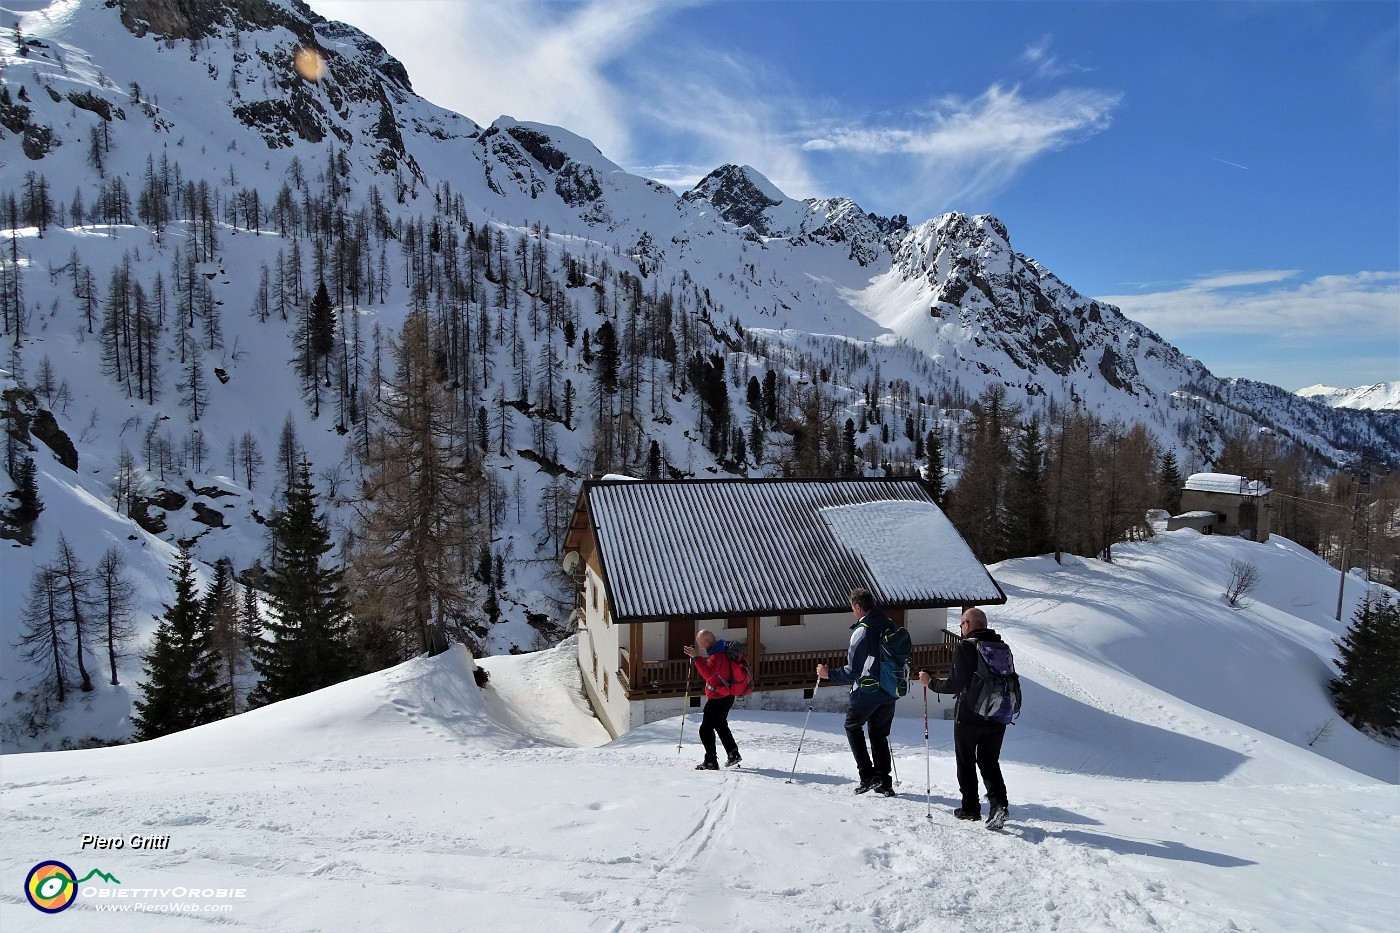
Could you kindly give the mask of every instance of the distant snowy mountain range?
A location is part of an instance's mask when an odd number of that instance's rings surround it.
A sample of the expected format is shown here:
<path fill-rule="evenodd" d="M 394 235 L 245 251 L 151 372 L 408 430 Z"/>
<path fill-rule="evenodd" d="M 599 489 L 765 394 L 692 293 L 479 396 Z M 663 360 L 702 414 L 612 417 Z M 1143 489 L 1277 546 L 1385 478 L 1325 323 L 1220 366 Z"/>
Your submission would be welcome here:
<path fill-rule="evenodd" d="M 1339 408 L 1363 409 L 1380 411 L 1400 409 L 1400 380 L 1353 388 L 1338 388 L 1321 385 L 1314 385 L 1298 390 L 1296 394 L 1302 397 L 1312 399 Z"/>
<path fill-rule="evenodd" d="M 485 641 L 492 652 L 533 645 L 532 618 L 566 619 L 572 599 L 554 576 L 552 526 L 594 464 L 600 436 L 610 431 L 621 469 L 639 471 L 653 443 L 670 476 L 778 475 L 794 437 L 738 420 L 743 453 L 714 454 L 687 364 L 719 359 L 732 411 L 747 413 L 745 385 L 774 372 L 784 405 L 813 398 L 832 423 L 856 422 L 865 469 L 916 465 L 914 436 L 937 429 L 954 438 L 965 407 L 986 385 L 1001 384 L 1026 416 L 1076 406 L 1106 421 L 1142 422 L 1188 471 L 1209 468 L 1230 436 L 1267 429 L 1333 465 L 1364 457 L 1400 465 L 1400 412 L 1335 408 L 1263 383 L 1219 377 L 1110 305 L 1086 297 L 1021 251 L 998 218 L 949 213 L 920 222 L 868 213 L 848 198 L 793 200 L 750 166 L 722 165 L 684 194 L 625 171 L 570 130 L 503 117 L 485 127 L 416 96 L 406 69 L 372 38 L 292 0 L 58 0 L 7 19 L 0 50 L 0 283 L 7 353 L 0 370 L 9 425 L 27 425 L 45 503 L 33 547 L 0 548 L 0 651 L 9 651 L 32 569 L 51 557 L 60 528 L 93 530 L 92 540 L 74 541 L 89 566 L 112 541 L 134 554 L 146 619 L 171 597 L 165 574 L 175 542 L 187 544 L 204 566 L 226 556 L 240 573 L 265 556 L 267 515 L 278 505 L 272 460 L 290 428 L 311 463 L 332 518 L 343 526 L 354 510 L 357 429 L 377 364 L 391 369 L 386 347 L 414 306 L 468 330 L 457 343 L 472 377 L 455 383 L 461 404 L 489 429 L 488 469 L 501 502 L 490 548 L 508 570 L 502 622 Z M 325 379 L 299 380 L 294 362 L 307 337 L 302 321 L 319 279 L 333 280 L 340 332 Z M 622 401 L 600 382 L 589 343 L 606 323 L 628 352 Z M 0 672 L 0 708 L 14 692 L 15 665 Z M 598 418 L 612 404 L 624 417 Z"/>

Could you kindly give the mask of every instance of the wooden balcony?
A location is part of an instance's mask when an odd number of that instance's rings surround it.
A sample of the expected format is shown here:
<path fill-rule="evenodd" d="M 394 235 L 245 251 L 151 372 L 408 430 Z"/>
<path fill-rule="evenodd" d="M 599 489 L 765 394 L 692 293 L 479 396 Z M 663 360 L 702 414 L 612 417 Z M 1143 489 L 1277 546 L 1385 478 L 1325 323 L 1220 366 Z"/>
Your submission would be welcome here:
<path fill-rule="evenodd" d="M 630 683 L 627 670 L 632 667 L 628 650 L 623 647 L 616 676 L 629 700 L 679 697 L 687 694 L 687 675 L 691 677 L 688 693 L 699 696 L 702 683 L 693 674 L 690 659 L 640 661 L 637 683 Z M 841 647 L 836 649 L 779 653 L 761 653 L 755 677 L 755 691 L 799 689 L 816 684 L 815 668 L 818 663 L 837 668 L 846 664 L 846 649 Z M 947 677 L 951 669 L 953 648 L 958 639 L 952 632 L 943 632 L 942 643 L 914 645 L 910 666 L 912 674 L 924 668 L 940 677 Z"/>

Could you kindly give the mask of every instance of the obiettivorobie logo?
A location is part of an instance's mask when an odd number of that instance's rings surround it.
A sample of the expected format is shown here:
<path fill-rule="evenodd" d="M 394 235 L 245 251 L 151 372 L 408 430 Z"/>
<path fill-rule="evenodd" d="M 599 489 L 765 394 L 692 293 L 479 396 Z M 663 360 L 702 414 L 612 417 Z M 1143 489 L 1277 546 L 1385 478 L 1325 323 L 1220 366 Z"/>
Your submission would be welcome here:
<path fill-rule="evenodd" d="M 96 876 L 107 882 L 120 885 L 120 881 L 111 875 L 99 869 L 94 869 L 81 878 L 67 865 L 54 859 L 36 864 L 30 871 L 25 882 L 25 893 L 29 903 L 39 911 L 52 914 L 65 910 L 76 900 L 79 886 Z"/>

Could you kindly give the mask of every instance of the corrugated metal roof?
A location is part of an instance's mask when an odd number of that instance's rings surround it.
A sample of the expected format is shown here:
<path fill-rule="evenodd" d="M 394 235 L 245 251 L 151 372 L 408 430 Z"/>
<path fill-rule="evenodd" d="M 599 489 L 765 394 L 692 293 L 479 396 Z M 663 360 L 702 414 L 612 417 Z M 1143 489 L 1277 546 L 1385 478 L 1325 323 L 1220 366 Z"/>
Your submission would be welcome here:
<path fill-rule="evenodd" d="M 852 586 L 867 586 L 883 606 L 909 608 L 1005 602 L 1005 595 L 917 480 L 876 478 L 847 480 L 596 481 L 585 484 L 581 499 L 595 537 L 614 621 L 845 611 Z"/>

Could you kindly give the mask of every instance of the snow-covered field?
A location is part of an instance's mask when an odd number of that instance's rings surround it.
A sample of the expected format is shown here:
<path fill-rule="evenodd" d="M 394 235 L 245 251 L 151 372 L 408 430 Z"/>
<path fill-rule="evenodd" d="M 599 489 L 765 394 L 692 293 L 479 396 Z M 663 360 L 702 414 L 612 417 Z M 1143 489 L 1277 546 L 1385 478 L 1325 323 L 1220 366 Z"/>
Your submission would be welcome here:
<path fill-rule="evenodd" d="M 106 749 L 5 756 L 3 772 L 0 928 L 11 931 L 205 929 L 209 920 L 234 928 L 273 930 L 1383 930 L 1400 907 L 1400 756 L 1335 719 L 1310 749 L 1306 742 L 1331 716 L 1322 686 L 1339 626 L 1331 621 L 1337 574 L 1282 539 L 1262 546 L 1181 531 L 1121 550 L 1115 565 L 1030 559 L 992 568 L 1012 599 L 990 616 L 1015 647 L 1026 688 L 1026 713 L 1011 732 L 1004 755 L 1013 813 L 1004 833 L 956 822 L 950 726 L 934 703 L 926 759 L 920 694 L 906 698 L 894 732 L 901 794 L 893 800 L 856 797 L 839 714 L 814 712 L 790 783 L 804 712 L 735 711 L 743 770 L 697 774 L 697 718 L 663 720 L 610 743 L 579 692 L 572 644 L 538 654 L 484 659 L 490 685 L 475 687 L 470 656 L 460 649 L 158 741 Z M 47 917 L 25 902 L 24 878 L 37 863 L 55 858 L 89 879 L 70 908 Z M 1230 558 L 1255 560 L 1262 580 L 1250 609 L 1230 610 L 1219 597 Z M 169 837 L 168 849 L 84 850 L 82 835 Z M 1350 585 L 1347 612 L 1361 594 Z"/>

